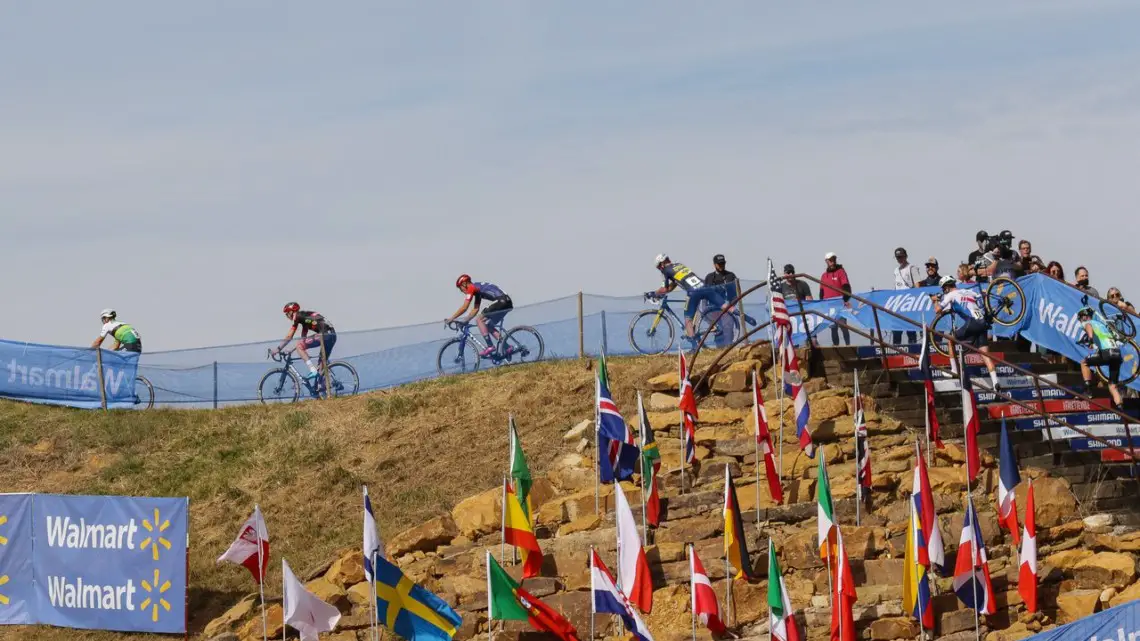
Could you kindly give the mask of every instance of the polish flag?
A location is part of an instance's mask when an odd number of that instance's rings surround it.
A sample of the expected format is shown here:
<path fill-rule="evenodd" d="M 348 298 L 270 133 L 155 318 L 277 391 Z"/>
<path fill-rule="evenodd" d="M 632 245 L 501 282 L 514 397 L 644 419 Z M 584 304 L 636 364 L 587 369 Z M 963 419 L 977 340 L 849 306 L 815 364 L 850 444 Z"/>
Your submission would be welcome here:
<path fill-rule="evenodd" d="M 217 559 L 216 563 L 227 562 L 246 567 L 252 574 L 256 583 L 261 584 L 264 579 L 269 557 L 269 543 L 268 534 L 265 522 L 259 507 L 255 505 L 255 509 L 253 513 L 242 526 L 237 537 L 225 553 Z"/>

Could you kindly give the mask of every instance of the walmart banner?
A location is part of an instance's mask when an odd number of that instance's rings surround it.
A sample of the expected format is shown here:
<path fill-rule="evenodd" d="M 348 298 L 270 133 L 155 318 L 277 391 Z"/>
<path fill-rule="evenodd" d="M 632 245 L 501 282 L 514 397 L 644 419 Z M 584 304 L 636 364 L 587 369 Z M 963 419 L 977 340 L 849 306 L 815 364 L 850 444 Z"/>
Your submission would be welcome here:
<path fill-rule="evenodd" d="M 0 340 L 0 396 L 26 401 L 43 402 L 87 408 L 99 408 L 101 404 L 99 369 L 95 350 L 88 348 L 74 348 L 5 341 Z M 138 354 L 122 351 L 102 350 L 104 380 L 108 407 L 133 408 Z"/>
<path fill-rule="evenodd" d="M 188 501 L 184 498 L 146 498 L 25 494 L 0 496 L 0 624 L 46 624 L 73 628 L 164 633 L 185 632 L 186 568 Z"/>
<path fill-rule="evenodd" d="M 1025 641 L 1095 641 L 1100 638 L 1106 641 L 1126 640 L 1130 641 L 1140 635 L 1140 600 L 1135 600 L 1036 635 L 1028 637 Z"/>

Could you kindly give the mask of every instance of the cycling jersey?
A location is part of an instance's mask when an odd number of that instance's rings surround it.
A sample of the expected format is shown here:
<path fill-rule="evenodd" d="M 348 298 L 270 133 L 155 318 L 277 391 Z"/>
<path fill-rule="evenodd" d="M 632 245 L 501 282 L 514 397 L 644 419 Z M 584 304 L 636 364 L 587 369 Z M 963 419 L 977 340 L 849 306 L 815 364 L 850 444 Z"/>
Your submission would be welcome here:
<path fill-rule="evenodd" d="M 1100 320 L 1094 318 L 1089 322 L 1093 330 L 1093 340 L 1096 350 L 1100 351 L 1114 349 L 1118 349 L 1120 344 L 1108 327 Z"/>
<path fill-rule="evenodd" d="M 494 284 L 485 282 L 471 282 L 463 292 L 466 294 L 465 301 L 471 301 L 473 297 L 478 305 L 483 300 L 498 301 L 510 298 L 503 290 Z"/>
<path fill-rule="evenodd" d="M 321 333 L 335 332 L 333 326 L 320 314 L 315 311 L 298 311 L 297 319 L 294 322 L 294 327 L 299 325 L 310 332 Z"/>
<path fill-rule="evenodd" d="M 691 293 L 696 290 L 705 287 L 705 282 L 687 267 L 679 263 L 671 263 L 659 268 L 665 279 L 664 285 L 667 287 L 673 284 L 678 284 L 688 292 Z"/>
<path fill-rule="evenodd" d="M 948 307 L 956 315 L 966 321 L 985 319 L 985 314 L 980 304 L 977 292 L 963 289 L 955 289 L 942 295 L 941 301 L 943 307 Z"/>
<path fill-rule="evenodd" d="M 112 321 L 103 325 L 99 338 L 104 338 L 109 334 L 122 345 L 129 345 L 141 342 L 141 338 L 136 329 L 129 325 L 118 321 Z"/>

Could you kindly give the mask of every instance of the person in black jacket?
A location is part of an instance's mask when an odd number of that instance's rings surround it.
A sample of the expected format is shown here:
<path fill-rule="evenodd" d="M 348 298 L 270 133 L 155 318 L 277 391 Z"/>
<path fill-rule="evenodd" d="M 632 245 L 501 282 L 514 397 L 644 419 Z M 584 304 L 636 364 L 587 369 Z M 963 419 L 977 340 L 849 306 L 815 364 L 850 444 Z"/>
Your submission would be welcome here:
<path fill-rule="evenodd" d="M 718 254 L 713 257 L 713 262 L 714 270 L 708 274 L 704 280 L 706 285 L 718 287 L 725 298 L 725 300 L 730 302 L 736 298 L 739 294 L 739 288 L 736 275 L 732 272 L 726 269 L 726 260 L 724 254 Z"/>

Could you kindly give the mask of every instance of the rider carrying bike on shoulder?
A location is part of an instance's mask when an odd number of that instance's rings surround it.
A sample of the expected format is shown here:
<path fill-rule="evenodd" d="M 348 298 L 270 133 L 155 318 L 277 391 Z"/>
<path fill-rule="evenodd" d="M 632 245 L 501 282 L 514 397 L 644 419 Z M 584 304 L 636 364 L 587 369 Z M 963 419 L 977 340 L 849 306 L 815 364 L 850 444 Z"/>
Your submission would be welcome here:
<path fill-rule="evenodd" d="M 686 337 L 693 341 L 695 332 L 693 321 L 699 304 L 703 301 L 707 303 L 710 309 L 720 310 L 708 318 L 715 331 L 719 331 L 718 322 L 721 313 L 728 310 L 728 302 L 717 288 L 707 286 L 703 280 L 682 263 L 673 263 L 667 255 L 659 254 L 655 260 L 655 266 L 665 278 L 663 286 L 651 292 L 647 292 L 646 296 L 652 298 L 660 298 L 667 295 L 679 285 L 687 291 L 688 299 L 684 313 Z"/>
<path fill-rule="evenodd" d="M 92 349 L 100 347 L 108 335 L 112 336 L 114 343 L 111 350 L 121 350 L 138 353 L 142 353 L 142 345 L 141 338 L 137 330 L 128 324 L 117 321 L 117 312 L 112 309 L 104 309 L 101 314 L 101 321 L 103 325 L 99 336 L 91 345 Z"/>
<path fill-rule="evenodd" d="M 496 341 L 501 340 L 500 326 L 506 314 L 513 309 L 512 300 L 500 287 L 488 282 L 473 282 L 469 275 L 463 273 L 456 281 L 456 286 L 465 296 L 464 302 L 452 316 L 445 320 L 445 324 L 450 325 L 474 303 L 474 307 L 463 322 L 468 322 L 474 317 L 487 346 L 479 355 L 485 358 L 494 352 Z M 481 302 L 485 299 L 492 302 L 480 311 Z M 494 335 L 495 341 L 491 340 L 490 335 Z"/>
<path fill-rule="evenodd" d="M 1092 307 L 1084 306 L 1077 313 L 1082 333 L 1077 343 L 1089 347 L 1093 352 L 1081 361 L 1081 368 L 1086 394 L 1090 394 L 1094 385 L 1091 366 L 1106 366 L 1109 371 L 1109 391 L 1117 408 L 1122 404 L 1122 398 L 1117 383 L 1123 361 L 1120 342 L 1106 324 L 1095 315 Z"/>
<path fill-rule="evenodd" d="M 310 371 L 306 378 L 312 380 L 318 378 L 319 374 L 307 353 L 307 349 L 320 349 L 322 335 L 324 346 L 324 359 L 329 357 L 336 342 L 336 335 L 334 327 L 320 314 L 314 311 L 301 310 L 300 305 L 296 302 L 289 302 L 283 308 L 283 312 L 292 324 L 290 329 L 280 346 L 274 351 L 279 354 L 294 336 L 298 327 L 301 327 L 301 337 L 298 341 L 296 349 L 308 367 Z M 310 332 L 314 335 L 309 336 Z"/>
<path fill-rule="evenodd" d="M 965 323 L 958 327 L 953 332 L 948 351 L 954 359 L 954 341 L 970 345 L 980 350 L 991 380 L 993 391 L 1000 392 L 994 361 L 989 357 L 988 332 L 992 324 L 981 303 L 978 293 L 970 290 L 958 289 L 956 279 L 951 276 L 944 276 L 941 280 L 942 295 L 935 294 L 931 296 L 934 303 L 935 315 L 944 309 L 948 309 Z"/>

